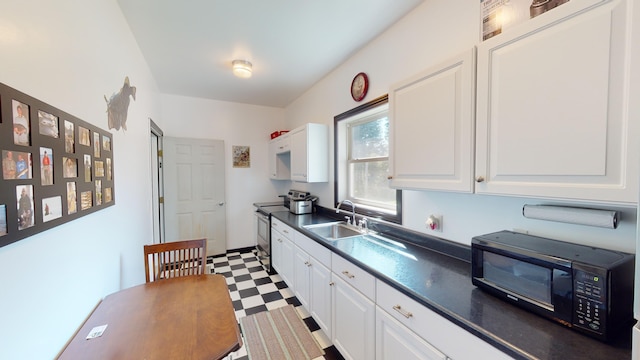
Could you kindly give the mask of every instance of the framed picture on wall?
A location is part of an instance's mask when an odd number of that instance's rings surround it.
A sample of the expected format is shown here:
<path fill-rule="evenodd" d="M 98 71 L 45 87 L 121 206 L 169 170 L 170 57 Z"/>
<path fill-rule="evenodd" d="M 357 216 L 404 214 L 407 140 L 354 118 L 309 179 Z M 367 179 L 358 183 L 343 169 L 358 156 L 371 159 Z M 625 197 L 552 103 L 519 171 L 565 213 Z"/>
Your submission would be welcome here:
<path fill-rule="evenodd" d="M 115 204 L 113 169 L 113 137 L 110 133 L 61 110 L 10 87 L 0 83 L 0 162 L 3 168 L 0 178 L 0 247 L 4 246 Z"/>

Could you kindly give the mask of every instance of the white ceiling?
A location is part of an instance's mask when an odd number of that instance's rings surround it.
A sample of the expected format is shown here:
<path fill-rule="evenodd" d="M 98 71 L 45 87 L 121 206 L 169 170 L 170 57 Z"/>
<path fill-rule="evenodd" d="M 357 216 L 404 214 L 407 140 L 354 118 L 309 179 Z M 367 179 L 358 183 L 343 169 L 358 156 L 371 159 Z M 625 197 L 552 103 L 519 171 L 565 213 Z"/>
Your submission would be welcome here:
<path fill-rule="evenodd" d="M 162 93 L 284 108 L 326 75 L 414 8 L 425 0 L 180 0 L 117 0 Z M 231 63 L 235 58 L 253 62 L 254 71 L 251 79 L 242 79 L 232 76 Z"/>

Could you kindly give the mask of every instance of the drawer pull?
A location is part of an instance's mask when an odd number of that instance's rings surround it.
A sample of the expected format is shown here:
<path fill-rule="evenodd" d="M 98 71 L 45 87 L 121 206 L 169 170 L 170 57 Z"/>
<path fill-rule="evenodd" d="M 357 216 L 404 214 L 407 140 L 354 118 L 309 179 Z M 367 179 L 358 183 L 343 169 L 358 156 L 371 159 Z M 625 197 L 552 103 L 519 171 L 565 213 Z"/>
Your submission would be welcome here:
<path fill-rule="evenodd" d="M 405 318 L 409 319 L 409 318 L 413 317 L 413 314 L 410 312 L 403 310 L 400 305 L 396 305 L 392 307 L 395 310 L 405 317 Z"/>
<path fill-rule="evenodd" d="M 342 271 L 342 275 L 343 274 L 349 278 L 350 279 L 356 278 L 355 277 L 355 275 L 351 274 L 349 271 L 345 270 L 346 271 Z"/>
<path fill-rule="evenodd" d="M 312 264 L 308 261 L 305 261 L 304 264 L 308 267 L 312 266 L 310 265 Z"/>
<path fill-rule="evenodd" d="M 286 230 L 284 230 L 282 231 L 286 234 L 290 233 Z"/>

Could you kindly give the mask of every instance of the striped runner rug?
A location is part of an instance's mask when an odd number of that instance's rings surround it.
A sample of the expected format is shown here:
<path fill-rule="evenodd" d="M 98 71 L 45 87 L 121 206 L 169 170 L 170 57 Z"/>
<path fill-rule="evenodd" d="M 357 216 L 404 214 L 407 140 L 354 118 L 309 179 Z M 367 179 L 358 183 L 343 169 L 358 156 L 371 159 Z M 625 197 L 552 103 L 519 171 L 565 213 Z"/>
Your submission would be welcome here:
<path fill-rule="evenodd" d="M 239 319 L 248 353 L 249 360 L 272 360 L 289 359 L 293 360 L 306 359 L 313 359 L 325 354 L 291 304 L 284 307 L 258 313 Z"/>

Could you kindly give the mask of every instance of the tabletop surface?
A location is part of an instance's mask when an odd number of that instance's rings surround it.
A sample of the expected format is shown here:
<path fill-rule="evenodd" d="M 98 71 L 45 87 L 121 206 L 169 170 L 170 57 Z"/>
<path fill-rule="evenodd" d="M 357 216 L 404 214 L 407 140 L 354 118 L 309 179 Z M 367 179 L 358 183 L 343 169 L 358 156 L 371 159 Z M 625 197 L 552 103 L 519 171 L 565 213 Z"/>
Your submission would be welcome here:
<path fill-rule="evenodd" d="M 205 274 L 173 278 L 135 286 L 107 296 L 96 308 L 61 354 L 59 359 L 114 359 L 118 358 L 153 359 L 187 358 L 192 359 L 219 359 L 240 348 L 242 342 L 237 322 L 225 279 L 220 275 Z M 102 336 L 86 340 L 93 327 L 108 325 Z"/>

